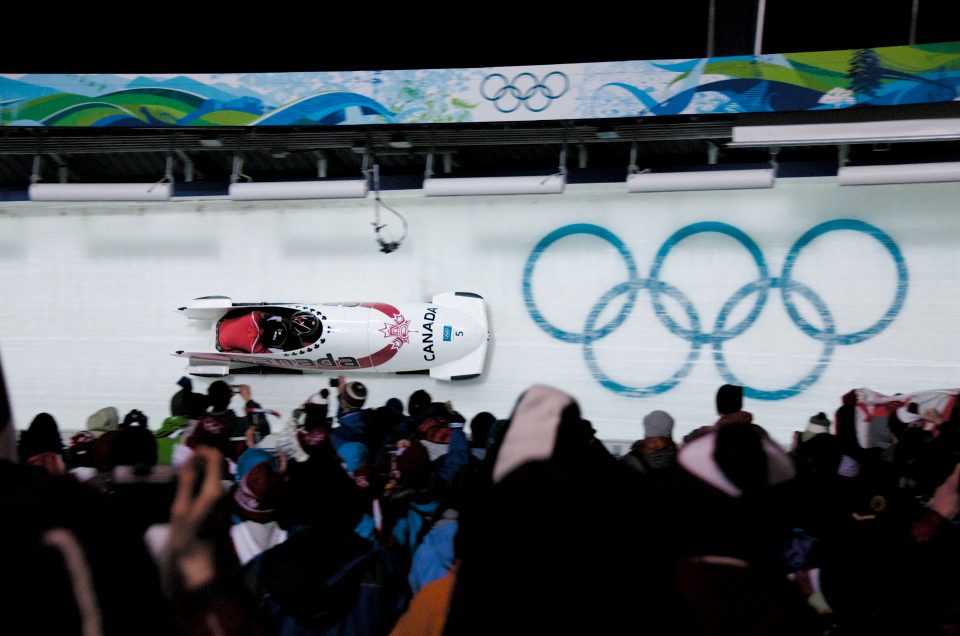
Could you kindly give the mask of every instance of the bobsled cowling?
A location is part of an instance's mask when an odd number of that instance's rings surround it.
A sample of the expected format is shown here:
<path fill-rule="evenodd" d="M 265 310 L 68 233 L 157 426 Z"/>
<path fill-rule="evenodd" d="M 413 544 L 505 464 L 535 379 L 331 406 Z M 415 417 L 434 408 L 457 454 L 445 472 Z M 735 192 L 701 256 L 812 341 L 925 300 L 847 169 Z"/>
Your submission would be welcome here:
<path fill-rule="evenodd" d="M 450 292 L 435 295 L 430 302 L 236 303 L 226 296 L 199 297 L 179 310 L 190 319 L 212 321 L 213 346 L 207 351 L 179 351 L 174 355 L 189 358 L 189 374 L 215 377 L 240 372 L 288 373 L 351 372 L 410 373 L 427 372 L 434 378 L 445 380 L 465 379 L 482 374 L 489 336 L 484 300 L 480 296 L 467 292 Z"/>

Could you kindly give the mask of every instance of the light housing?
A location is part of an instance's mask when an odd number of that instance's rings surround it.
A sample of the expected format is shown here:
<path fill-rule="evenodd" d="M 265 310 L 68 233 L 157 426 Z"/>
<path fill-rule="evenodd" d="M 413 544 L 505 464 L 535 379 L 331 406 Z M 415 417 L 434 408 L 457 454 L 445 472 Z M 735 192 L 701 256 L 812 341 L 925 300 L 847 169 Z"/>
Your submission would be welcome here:
<path fill-rule="evenodd" d="M 170 199 L 172 192 L 172 183 L 34 183 L 29 186 L 29 197 L 31 201 L 161 201 Z"/>
<path fill-rule="evenodd" d="M 561 172 L 549 175 L 541 176 L 460 178 L 426 178 L 423 183 L 424 196 L 506 195 L 515 194 L 559 194 L 563 192 L 566 184 L 566 175 Z"/>
<path fill-rule="evenodd" d="M 630 174 L 626 180 L 628 191 L 632 193 L 678 191 L 745 189 L 773 188 L 775 181 L 775 169 L 750 169 L 748 170 L 719 170 L 661 173 L 646 172 Z"/>
<path fill-rule="evenodd" d="M 779 146 L 897 142 L 960 140 L 960 118 L 934 118 L 924 119 L 877 121 L 829 124 L 811 124 L 744 126 L 733 126 L 732 141 L 726 145 L 733 147 Z"/>
<path fill-rule="evenodd" d="M 239 182 L 231 184 L 229 188 L 229 197 L 234 200 L 285 200 L 310 199 L 365 198 L 368 192 L 368 181 L 364 179 L 349 179 L 345 180 L 313 181 L 271 182 Z"/>
<path fill-rule="evenodd" d="M 883 165 L 863 166 L 844 166 L 839 169 L 837 175 L 840 186 L 943 182 L 960 181 L 960 162 L 943 162 L 941 163 L 926 163 Z"/>

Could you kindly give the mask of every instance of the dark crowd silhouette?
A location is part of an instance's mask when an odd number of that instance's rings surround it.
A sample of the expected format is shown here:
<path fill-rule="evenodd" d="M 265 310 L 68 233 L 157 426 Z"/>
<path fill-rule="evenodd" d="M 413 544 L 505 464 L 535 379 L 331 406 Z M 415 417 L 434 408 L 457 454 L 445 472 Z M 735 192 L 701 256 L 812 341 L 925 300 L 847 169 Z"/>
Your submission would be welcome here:
<path fill-rule="evenodd" d="M 716 392 L 716 413 L 706 413 L 691 434 L 674 440 L 674 419 L 662 409 L 636 415 L 645 432 L 621 458 L 606 450 L 573 395 L 539 384 L 524 390 L 510 414 L 463 414 L 423 390 L 373 406 L 362 383 L 340 377 L 299 403 L 287 417 L 256 402 L 251 386 L 214 381 L 203 394 L 185 376 L 170 401 L 170 416 L 155 428 L 138 409 L 122 415 L 111 406 L 91 414 L 85 429 L 65 438 L 51 414 L 39 413 L 15 444 L 6 399 L 0 400 L 0 599 L 4 634 L 375 635 L 465 634 L 912 635 L 960 634 L 960 491 L 960 418 L 951 395 L 941 410 L 904 407 L 866 413 L 854 390 L 798 425 L 791 449 L 782 448 L 744 408 L 742 387 L 724 385 Z"/>

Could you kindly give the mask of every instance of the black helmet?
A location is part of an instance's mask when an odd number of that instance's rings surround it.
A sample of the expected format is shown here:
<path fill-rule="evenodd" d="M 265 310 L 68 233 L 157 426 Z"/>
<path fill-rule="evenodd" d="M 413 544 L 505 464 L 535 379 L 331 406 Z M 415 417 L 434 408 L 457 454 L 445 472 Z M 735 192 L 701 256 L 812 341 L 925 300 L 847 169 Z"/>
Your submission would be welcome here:
<path fill-rule="evenodd" d="M 321 321 L 317 316 L 308 311 L 298 311 L 291 316 L 290 321 L 294 333 L 302 339 L 306 340 L 318 334 L 321 326 Z"/>

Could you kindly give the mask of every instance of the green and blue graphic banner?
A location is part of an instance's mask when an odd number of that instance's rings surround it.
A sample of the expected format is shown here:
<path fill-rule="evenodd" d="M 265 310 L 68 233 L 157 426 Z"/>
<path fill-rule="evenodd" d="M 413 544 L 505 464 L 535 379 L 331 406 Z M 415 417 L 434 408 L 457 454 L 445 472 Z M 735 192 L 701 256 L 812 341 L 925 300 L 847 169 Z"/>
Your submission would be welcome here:
<path fill-rule="evenodd" d="M 830 110 L 854 107 L 950 102 L 960 98 L 960 41 L 932 44 L 835 51 L 672 60 L 614 62 L 517 67 L 375 71 L 205 74 L 201 75 L 0 74 L 0 126 L 130 127 L 311 126 L 492 122 Z"/>

